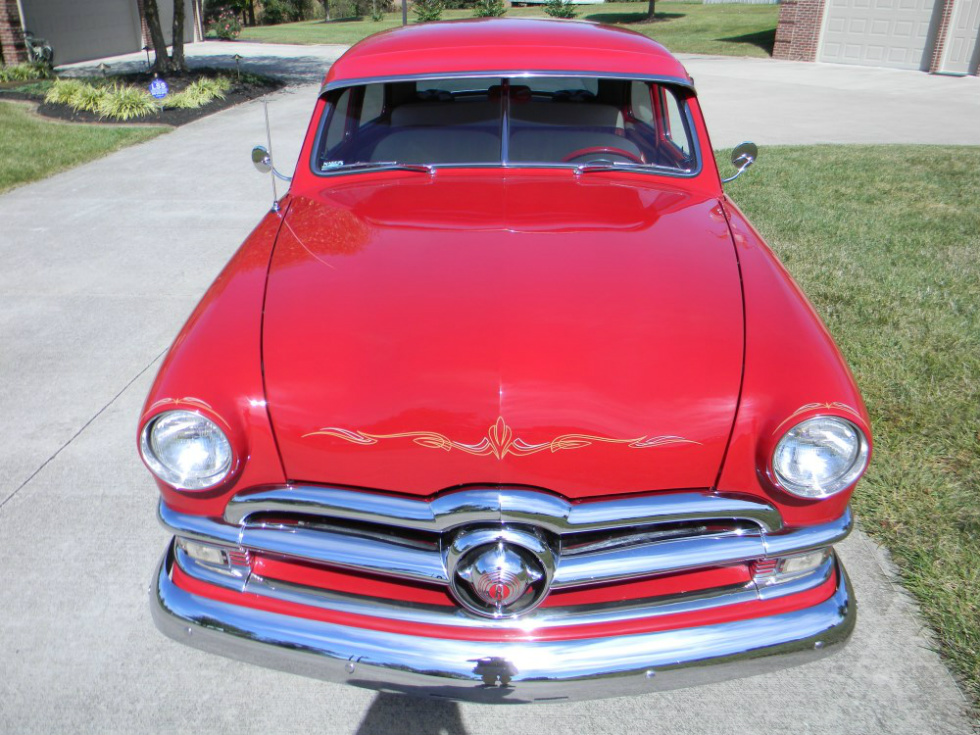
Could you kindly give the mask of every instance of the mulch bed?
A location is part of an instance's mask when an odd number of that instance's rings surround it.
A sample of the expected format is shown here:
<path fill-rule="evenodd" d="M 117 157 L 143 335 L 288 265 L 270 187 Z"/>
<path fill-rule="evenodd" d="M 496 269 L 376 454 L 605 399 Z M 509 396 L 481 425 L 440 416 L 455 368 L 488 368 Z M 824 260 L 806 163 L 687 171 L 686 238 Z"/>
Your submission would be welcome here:
<path fill-rule="evenodd" d="M 180 126 L 243 102 L 252 100 L 285 87 L 284 81 L 252 74 L 244 74 L 239 82 L 234 71 L 220 70 L 233 84 L 224 99 L 215 99 L 203 107 L 192 109 L 162 109 L 157 113 L 125 121 L 101 117 L 96 113 L 85 111 L 77 111 L 66 105 L 45 102 L 43 94 L 19 91 L 17 87 L 28 83 L 18 85 L 4 84 L 0 90 L 0 99 L 26 100 L 38 103 L 37 111 L 40 115 L 68 122 L 131 125 L 142 124 Z M 176 94 L 200 77 L 215 76 L 220 72 L 215 69 L 195 69 L 185 74 L 171 74 L 164 76 L 171 94 Z M 152 73 L 143 72 L 135 74 L 109 75 L 108 80 L 140 87 L 146 90 L 154 77 Z"/>

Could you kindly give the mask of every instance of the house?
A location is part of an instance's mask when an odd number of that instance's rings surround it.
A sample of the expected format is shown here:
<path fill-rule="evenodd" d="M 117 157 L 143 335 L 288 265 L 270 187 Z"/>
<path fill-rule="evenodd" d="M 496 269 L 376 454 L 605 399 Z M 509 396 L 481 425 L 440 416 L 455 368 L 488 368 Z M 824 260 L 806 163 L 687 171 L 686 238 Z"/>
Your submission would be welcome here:
<path fill-rule="evenodd" d="M 980 0 L 784 0 L 781 6 L 774 51 L 775 58 L 921 70 L 935 73 L 957 75 L 977 74 L 980 63 Z"/>
<path fill-rule="evenodd" d="M 70 63 L 143 50 L 149 43 L 149 35 L 145 22 L 142 0 L 4 0 L 0 0 L 0 47 L 5 65 L 27 60 L 23 32 L 28 31 L 47 40 L 53 49 L 55 64 Z M 201 0 L 183 0 L 185 4 L 185 43 L 203 39 Z M 164 33 L 169 44 L 172 34 L 173 0 L 157 0 Z"/>

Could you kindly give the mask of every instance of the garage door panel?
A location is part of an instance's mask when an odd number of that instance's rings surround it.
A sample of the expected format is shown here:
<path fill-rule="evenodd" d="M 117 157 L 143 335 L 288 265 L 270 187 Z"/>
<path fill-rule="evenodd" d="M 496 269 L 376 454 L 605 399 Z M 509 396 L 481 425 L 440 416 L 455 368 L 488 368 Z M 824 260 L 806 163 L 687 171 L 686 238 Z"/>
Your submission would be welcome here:
<path fill-rule="evenodd" d="M 891 66 L 896 68 L 923 69 L 930 25 L 936 0 L 833 0 L 827 7 L 818 60 L 825 62 Z"/>

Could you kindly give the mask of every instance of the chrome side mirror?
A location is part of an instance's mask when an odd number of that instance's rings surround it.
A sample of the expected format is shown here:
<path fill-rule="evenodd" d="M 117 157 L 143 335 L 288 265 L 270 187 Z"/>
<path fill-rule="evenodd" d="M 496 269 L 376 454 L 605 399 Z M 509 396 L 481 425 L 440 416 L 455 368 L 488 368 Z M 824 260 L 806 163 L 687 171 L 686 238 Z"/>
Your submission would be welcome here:
<path fill-rule="evenodd" d="M 758 154 L 758 147 L 752 142 L 742 142 L 733 149 L 731 156 L 731 160 L 732 164 L 737 170 L 735 174 L 728 178 L 722 179 L 722 183 L 727 183 L 734 180 L 755 162 Z"/>
<path fill-rule="evenodd" d="M 252 149 L 251 156 L 252 161 L 255 167 L 260 173 L 265 174 L 269 173 L 273 170 L 270 153 L 266 147 L 261 145 L 257 145 Z"/>

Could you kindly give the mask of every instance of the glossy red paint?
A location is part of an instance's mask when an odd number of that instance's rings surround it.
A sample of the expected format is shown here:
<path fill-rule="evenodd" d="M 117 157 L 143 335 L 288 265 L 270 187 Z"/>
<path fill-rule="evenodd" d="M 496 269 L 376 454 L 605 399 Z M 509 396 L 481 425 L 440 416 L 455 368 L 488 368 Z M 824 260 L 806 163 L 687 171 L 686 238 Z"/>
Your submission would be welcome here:
<path fill-rule="evenodd" d="M 641 34 L 624 29 L 587 23 L 534 19 L 476 19 L 422 24 L 377 34 L 355 45 L 332 66 L 325 79 L 325 85 L 337 80 L 350 81 L 451 72 L 460 74 L 492 71 L 547 72 L 568 72 L 588 75 L 661 76 L 691 82 L 682 64 L 660 44 Z"/>
<path fill-rule="evenodd" d="M 759 235 L 733 203 L 726 199 L 724 205 L 740 265 L 746 314 L 746 356 L 740 405 L 725 463 L 717 484 L 717 489 L 767 496 L 778 505 L 787 525 L 800 526 L 829 521 L 842 515 L 851 495 L 850 490 L 817 502 L 798 498 L 780 490 L 771 477 L 771 456 L 783 433 L 798 422 L 815 415 L 836 415 L 854 422 L 871 441 L 870 421 L 860 394 L 838 348 L 801 290 Z"/>
<path fill-rule="evenodd" d="M 318 564 L 292 562 L 265 555 L 253 555 L 251 571 L 263 578 L 329 590 L 343 594 L 360 595 L 384 599 L 405 601 L 417 604 L 453 607 L 457 605 L 445 586 L 423 584 L 413 581 L 392 579 L 337 569 L 330 569 Z M 748 585 L 752 579 L 752 573 L 747 564 L 680 572 L 636 581 L 622 581 L 608 584 L 553 590 L 542 604 L 542 608 L 572 606 L 651 598 L 682 594 L 700 590 Z"/>
<path fill-rule="evenodd" d="M 443 171 L 433 177 L 411 171 L 381 184 L 366 177 L 323 188 L 315 199 L 297 196 L 292 202 L 272 261 L 265 312 L 264 355 L 270 410 L 288 477 L 296 481 L 360 486 L 421 495 L 468 483 L 523 484 L 546 487 L 569 498 L 679 488 L 708 488 L 717 476 L 735 412 L 742 366 L 742 313 L 738 270 L 726 221 L 717 202 L 650 178 L 625 185 L 612 178 L 563 170 L 498 174 Z"/>
<path fill-rule="evenodd" d="M 236 469 L 226 482 L 209 491 L 181 492 L 158 480 L 163 499 L 175 511 L 220 517 L 230 493 L 237 487 L 282 483 L 285 479 L 267 413 L 260 355 L 263 302 L 268 265 L 280 223 L 279 217 L 271 213 L 263 219 L 222 271 L 189 318 L 165 358 L 147 398 L 139 423 L 140 428 L 157 413 L 178 408 L 200 412 L 215 420 L 226 430 L 235 455 Z"/>
<path fill-rule="evenodd" d="M 836 574 L 830 575 L 827 580 L 818 586 L 802 592 L 768 600 L 758 600 L 690 613 L 678 613 L 629 621 L 555 627 L 536 631 L 527 631 L 518 626 L 501 630 L 492 630 L 409 622 L 342 612 L 273 599 L 254 593 L 240 593 L 193 578 L 175 566 L 172 572 L 173 581 L 181 588 L 196 595 L 283 615 L 366 629 L 443 639 L 484 641 L 581 640 L 701 626 L 774 615 L 807 608 L 827 600 L 833 593 L 836 586 Z"/>
<path fill-rule="evenodd" d="M 790 496 L 771 479 L 770 456 L 784 430 L 817 413 L 844 416 L 871 436 L 866 409 L 838 350 L 799 288 L 735 206 L 724 196 L 697 98 L 687 97 L 703 160 L 699 174 L 686 178 L 615 171 L 578 174 L 569 169 L 489 168 L 369 172 L 323 177 L 309 167 L 316 133 L 328 103 L 318 100 L 283 211 L 267 215 L 218 277 L 177 337 L 148 396 L 139 426 L 163 410 L 180 407 L 205 413 L 225 427 L 235 453 L 236 471 L 216 489 L 185 493 L 158 482 L 165 504 L 182 513 L 220 518 L 231 495 L 251 488 L 301 481 L 425 496 L 469 484 L 533 486 L 575 499 L 697 488 L 760 497 L 775 503 L 788 527 L 806 526 L 838 519 L 852 490 L 816 502 Z M 657 44 L 638 34 L 581 23 L 497 20 L 424 25 L 373 37 L 351 49 L 330 71 L 327 81 L 444 73 L 519 70 L 689 78 L 681 65 Z M 445 590 L 259 557 L 255 573 L 321 588 L 443 605 L 450 600 Z M 836 579 L 782 600 L 731 605 L 720 611 L 553 631 L 548 636 L 574 638 L 708 624 L 805 608 L 830 596 Z M 591 604 L 750 582 L 744 565 L 553 593 L 545 605 Z M 195 594 L 300 617 L 439 638 L 476 635 L 327 611 L 226 590 L 189 577 L 175 566 L 173 581 Z M 533 634 L 516 631 L 486 639 L 531 639 Z"/>

